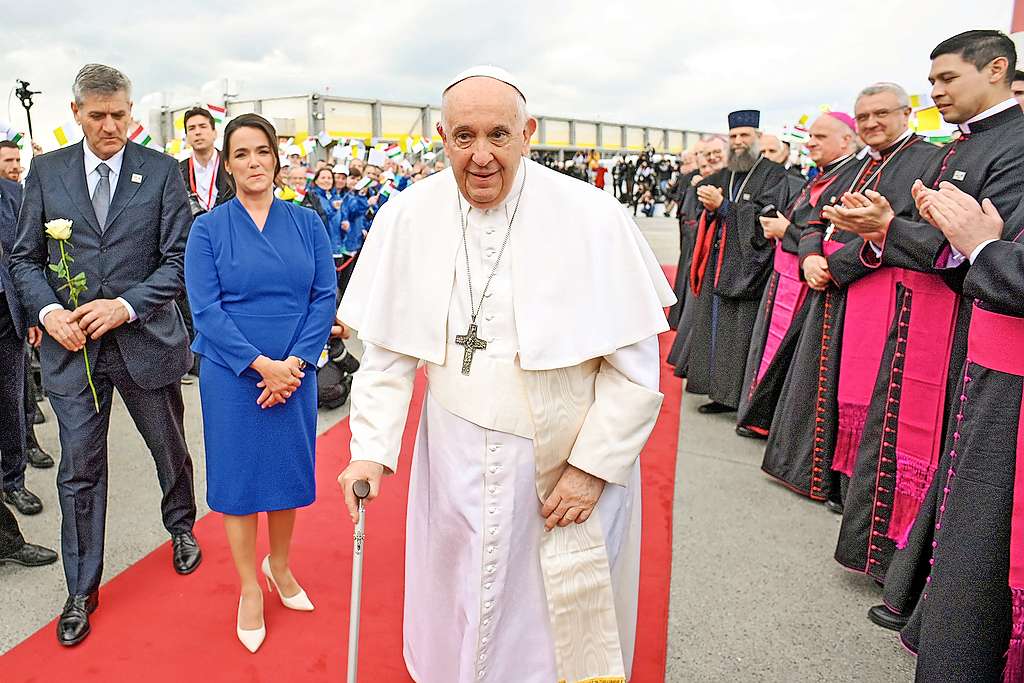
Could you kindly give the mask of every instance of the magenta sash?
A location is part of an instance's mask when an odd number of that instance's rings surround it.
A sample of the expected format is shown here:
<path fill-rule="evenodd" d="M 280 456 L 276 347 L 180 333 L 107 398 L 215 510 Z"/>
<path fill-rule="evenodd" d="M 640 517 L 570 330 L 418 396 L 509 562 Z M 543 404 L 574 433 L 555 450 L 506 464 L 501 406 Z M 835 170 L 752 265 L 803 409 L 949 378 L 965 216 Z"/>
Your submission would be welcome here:
<path fill-rule="evenodd" d="M 774 269 L 778 276 L 772 311 L 767 334 L 765 346 L 755 380 L 755 386 L 759 384 L 779 349 L 780 345 L 807 293 L 807 287 L 800 278 L 799 256 L 782 250 L 781 240 L 776 243 L 774 258 Z"/>
<path fill-rule="evenodd" d="M 1012 627 L 1003 681 L 1024 681 L 1024 401 L 1022 399 L 1017 428 L 1015 480 L 1011 524 L 1009 582 L 1012 604 Z M 1024 376 L 1024 359 L 1018 351 L 1024 347 L 1024 319 L 990 312 L 974 305 L 968 341 L 967 363 L 1013 375 Z"/>
<path fill-rule="evenodd" d="M 894 313 L 896 284 L 902 275 L 900 269 L 884 268 L 873 272 L 850 285 L 847 289 L 846 309 L 843 330 L 838 390 L 838 429 L 832 465 L 833 470 L 852 476 L 868 410 L 874 390 L 875 382 Z"/>
<path fill-rule="evenodd" d="M 942 423 L 946 396 L 945 391 L 959 299 L 958 295 L 949 289 L 939 276 L 911 271 L 904 271 L 903 281 L 911 296 L 910 318 L 906 332 L 906 347 L 902 365 L 897 436 L 895 446 L 897 473 L 893 510 L 886 534 L 900 548 L 905 546 L 912 526 L 936 468 L 943 440 Z M 891 368 L 890 382 L 895 383 L 901 371 L 898 352 Z M 883 433 L 883 446 L 889 435 Z"/>

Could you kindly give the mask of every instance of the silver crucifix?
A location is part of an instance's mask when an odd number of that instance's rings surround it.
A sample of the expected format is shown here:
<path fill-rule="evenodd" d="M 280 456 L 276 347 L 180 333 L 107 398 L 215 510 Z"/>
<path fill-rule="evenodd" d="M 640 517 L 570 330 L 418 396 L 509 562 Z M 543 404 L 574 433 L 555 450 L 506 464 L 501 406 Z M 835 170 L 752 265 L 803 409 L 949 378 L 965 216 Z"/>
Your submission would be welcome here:
<path fill-rule="evenodd" d="M 477 336 L 477 324 L 471 323 L 466 334 L 456 336 L 455 343 L 464 346 L 465 348 L 462 370 L 462 375 L 469 375 L 475 351 L 478 350 L 485 350 L 488 343 Z"/>

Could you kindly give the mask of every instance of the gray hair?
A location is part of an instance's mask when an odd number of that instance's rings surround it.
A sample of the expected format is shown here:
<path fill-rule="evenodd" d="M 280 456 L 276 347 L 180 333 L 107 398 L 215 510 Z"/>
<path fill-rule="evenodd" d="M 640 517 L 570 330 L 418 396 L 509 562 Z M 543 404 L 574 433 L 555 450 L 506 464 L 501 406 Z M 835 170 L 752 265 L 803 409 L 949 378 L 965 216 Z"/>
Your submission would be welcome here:
<path fill-rule="evenodd" d="M 516 124 L 525 126 L 529 119 L 526 101 L 522 94 L 515 90 L 516 108 Z M 452 88 L 448 88 L 442 95 L 441 114 L 441 124 L 443 129 L 448 130 L 446 113 L 448 109 L 448 94 Z M 514 90 L 516 89 L 512 86 L 508 86 Z"/>
<path fill-rule="evenodd" d="M 88 64 L 83 66 L 76 76 L 73 86 L 74 101 L 78 104 L 82 104 L 84 96 L 88 93 L 109 96 L 123 91 L 129 100 L 131 99 L 131 82 L 125 74 L 116 68 L 100 64 Z"/>
<path fill-rule="evenodd" d="M 884 93 L 891 93 L 896 96 L 900 107 L 905 108 L 910 106 L 910 100 L 908 95 L 904 88 L 895 83 L 889 82 L 878 82 L 865 88 L 860 92 L 855 100 L 855 107 L 857 101 L 864 97 L 876 95 Z"/>

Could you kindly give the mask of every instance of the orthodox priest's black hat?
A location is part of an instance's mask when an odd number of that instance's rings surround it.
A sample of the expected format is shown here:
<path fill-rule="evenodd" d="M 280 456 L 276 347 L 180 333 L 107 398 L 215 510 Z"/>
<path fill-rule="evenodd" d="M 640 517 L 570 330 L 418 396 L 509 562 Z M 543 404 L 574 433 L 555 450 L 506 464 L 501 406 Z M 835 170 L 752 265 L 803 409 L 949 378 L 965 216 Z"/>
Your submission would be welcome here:
<path fill-rule="evenodd" d="M 732 112 L 728 116 L 728 125 L 729 129 L 741 127 L 749 127 L 758 128 L 760 121 L 760 111 L 756 110 L 740 110 Z"/>

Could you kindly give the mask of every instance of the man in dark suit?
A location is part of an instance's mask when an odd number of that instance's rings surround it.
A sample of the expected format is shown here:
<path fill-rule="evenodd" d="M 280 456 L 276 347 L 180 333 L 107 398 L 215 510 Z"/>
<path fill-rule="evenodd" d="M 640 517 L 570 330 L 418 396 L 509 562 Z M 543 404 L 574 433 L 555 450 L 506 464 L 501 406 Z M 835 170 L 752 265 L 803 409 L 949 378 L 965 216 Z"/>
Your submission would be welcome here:
<path fill-rule="evenodd" d="M 119 70 L 90 63 L 75 78 L 72 110 L 84 134 L 84 142 L 35 158 L 27 179 L 12 262 L 12 274 L 27 312 L 42 321 L 45 331 L 40 353 L 44 378 L 59 425 L 62 454 L 57 478 L 62 514 L 62 551 L 69 595 L 56 628 L 60 644 L 79 644 L 90 632 L 89 615 L 97 607 L 103 560 L 107 475 L 107 435 L 113 391 L 116 387 L 154 458 L 161 488 L 163 521 L 172 538 L 174 569 L 182 574 L 192 573 L 202 558 L 192 531 L 196 513 L 193 488 L 193 470 L 184 435 L 180 379 L 193 362 L 185 327 L 174 301 L 182 289 L 184 246 L 191 219 L 185 189 L 174 159 L 127 141 L 127 129 L 131 119 L 130 82 Z M 69 310 L 66 289 L 48 266 L 59 258 L 59 246 L 45 235 L 44 224 L 59 217 L 73 221 L 74 261 L 71 272 L 84 271 L 88 285 L 75 310 Z M 88 385 L 83 350 L 87 348 L 99 402 L 98 412 Z"/>
<path fill-rule="evenodd" d="M 24 488 L 24 478 L 26 459 L 24 437 L 24 414 L 22 400 L 26 366 L 24 348 L 27 331 L 24 312 L 19 302 L 9 270 L 9 254 L 14 235 L 21 196 L 20 187 L 14 182 L 0 177 L 0 457 L 3 461 L 5 497 L 23 513 L 22 507 L 32 504 L 29 514 L 42 510 L 41 502 Z M 7 507 L 0 502 L 0 565 L 11 563 L 27 566 L 39 566 L 55 562 L 58 556 L 52 550 L 24 542 L 16 518 Z M 20 488 L 7 492 L 8 482 L 20 482 Z"/>
<path fill-rule="evenodd" d="M 216 137 L 216 120 L 209 110 L 201 107 L 195 107 L 185 112 L 183 119 L 187 144 L 192 148 L 192 155 L 178 164 L 189 195 L 189 204 L 194 217 L 232 199 L 235 194 L 229 174 L 225 171 L 223 159 L 214 145 Z M 195 339 L 191 311 L 186 294 L 183 290 L 177 301 L 182 313 L 190 341 Z M 192 367 L 182 379 L 182 384 L 192 384 L 192 376 L 198 376 L 198 355 Z"/>
<path fill-rule="evenodd" d="M 17 183 L 5 178 L 0 178 L 0 246 L 5 254 L 0 263 L 0 473 L 2 473 L 3 501 L 13 506 L 21 513 L 27 515 L 39 514 L 43 508 L 41 500 L 25 487 L 25 472 L 28 461 L 26 447 L 26 424 L 24 399 L 26 366 L 25 344 L 29 329 L 8 268 L 8 260 L 15 238 L 18 211 L 21 203 L 21 188 Z M 0 143 L 0 154 L 9 155 L 12 143 L 6 142 Z M 40 334 L 38 328 L 31 328 L 33 336 Z M 14 151 L 21 153 L 14 144 Z"/>

